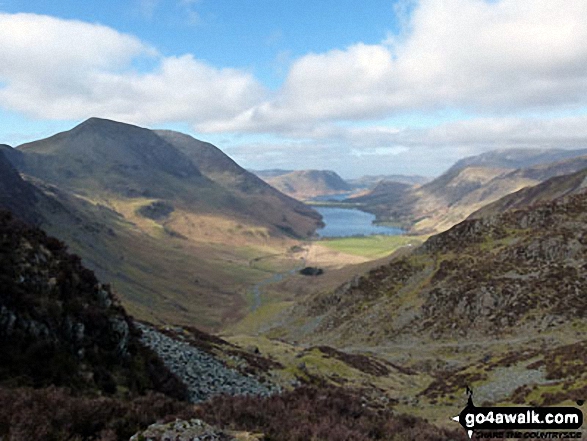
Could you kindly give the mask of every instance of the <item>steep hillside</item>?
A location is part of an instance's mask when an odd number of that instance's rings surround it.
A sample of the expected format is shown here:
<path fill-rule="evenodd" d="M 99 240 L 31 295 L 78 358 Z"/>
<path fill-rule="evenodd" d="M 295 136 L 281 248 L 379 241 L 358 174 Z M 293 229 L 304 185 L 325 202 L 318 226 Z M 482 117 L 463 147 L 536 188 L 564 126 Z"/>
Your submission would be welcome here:
<path fill-rule="evenodd" d="M 163 141 L 152 131 L 131 125 L 95 118 L 91 118 L 68 131 L 60 133 L 48 138 L 19 146 L 18 151 L 22 152 L 22 162 L 15 164 L 21 171 L 61 188 L 91 195 L 97 193 L 114 194 L 129 197 L 139 196 L 161 198 L 176 197 L 189 198 L 183 182 L 196 188 L 201 187 L 206 191 L 212 191 L 213 187 L 201 174 L 196 166 L 176 149 Z"/>
<path fill-rule="evenodd" d="M 16 170 L 4 155 L 4 151 L 9 152 L 13 148 L 0 144 L 0 208 L 19 212 L 21 217 L 31 223 L 40 223 L 40 218 L 39 214 L 35 212 L 33 208 L 37 201 L 37 195 L 34 186 L 24 181 Z"/>
<path fill-rule="evenodd" d="M 203 175 L 236 196 L 239 200 L 243 200 L 251 217 L 255 217 L 269 224 L 276 225 L 284 231 L 289 231 L 293 234 L 301 236 L 311 235 L 320 220 L 320 216 L 313 210 L 302 203 L 278 191 L 253 174 L 242 168 L 215 146 L 211 144 L 197 140 L 190 136 L 181 133 L 170 131 L 155 131 L 159 136 L 187 156 L 198 168 Z"/>
<path fill-rule="evenodd" d="M 10 212 L 0 211 L 0 342 L 3 363 L 0 369 L 0 385 L 41 387 L 51 385 L 64 386 L 85 391 L 97 391 L 111 395 L 119 393 L 124 389 L 135 393 L 143 393 L 148 389 L 158 389 L 180 398 L 187 398 L 187 390 L 163 365 L 158 357 L 139 343 L 139 332 L 111 293 L 109 286 L 100 284 L 92 272 L 83 267 L 78 256 L 68 254 L 63 243 L 46 235 L 40 230 L 30 228 L 12 217 Z"/>
<path fill-rule="evenodd" d="M 317 196 L 329 195 L 351 191 L 352 187 L 333 171 L 325 170 L 300 170 L 273 177 L 263 178 L 268 183 L 282 192 L 290 196 L 301 200 L 310 199 Z"/>
<path fill-rule="evenodd" d="M 436 231 L 443 231 L 464 219 L 471 213 L 492 202 L 500 199 L 506 195 L 513 193 L 521 189 L 534 186 L 552 177 L 573 173 L 587 167 L 587 155 L 557 162 L 537 165 L 531 167 L 519 169 L 506 174 L 498 176 L 478 189 L 466 195 L 449 207 L 446 214 L 433 216 L 430 220 L 423 221 L 418 224 L 417 228 L 426 228 L 430 225 L 435 225 Z"/>
<path fill-rule="evenodd" d="M 304 348 L 277 342 L 251 340 L 253 344 L 264 343 L 246 350 L 232 343 L 202 332 L 195 328 L 165 327 L 159 329 L 143 323 L 135 323 L 122 308 L 108 286 L 98 282 L 93 273 L 82 266 L 79 257 L 68 253 L 63 243 L 14 219 L 9 212 L 0 211 L 0 349 L 3 353 L 0 368 L 0 437 L 8 439 L 104 439 L 168 439 L 170 434 L 211 439 L 244 440 L 279 439 L 305 440 L 309 437 L 326 440 L 351 439 L 382 439 L 381 428 L 409 439 L 435 440 L 463 438 L 460 431 L 440 429 L 421 419 L 392 412 L 389 399 L 403 387 L 412 387 L 412 373 L 376 357 L 343 353 L 327 346 Z M 178 398 L 200 403 L 195 407 Z"/>
<path fill-rule="evenodd" d="M 384 186 L 373 190 L 365 195 L 349 199 L 350 201 L 361 204 L 364 210 L 374 213 L 380 221 L 389 221 L 397 223 L 418 233 L 428 233 L 436 229 L 435 223 L 437 218 L 444 215 L 460 200 L 472 192 L 481 188 L 496 177 L 506 174 L 509 170 L 478 167 L 470 167 L 463 169 L 450 171 L 428 183 L 416 188 L 403 185 Z M 463 219 L 454 219 L 455 223 Z M 425 225 L 418 225 L 419 221 Z"/>
<path fill-rule="evenodd" d="M 262 186 L 219 150 L 181 134 L 169 132 L 156 132 L 131 125 L 97 118 L 91 118 L 69 131 L 58 134 L 46 139 L 18 146 L 19 157 L 12 162 L 22 172 L 48 183 L 94 200 L 109 203 L 116 210 L 115 204 L 131 205 L 142 200 L 147 204 L 155 200 L 162 200 L 181 211 L 238 219 L 249 224 L 267 228 L 274 234 L 288 234 L 301 237 L 309 236 L 319 224 L 319 214 L 284 197 L 271 196 L 271 200 L 263 201 L 263 196 L 257 192 L 257 206 L 244 196 L 247 192 Z M 219 183 L 201 174 L 199 162 Z M 275 212 L 270 215 L 258 206 L 264 204 L 263 208 L 273 206 Z"/>

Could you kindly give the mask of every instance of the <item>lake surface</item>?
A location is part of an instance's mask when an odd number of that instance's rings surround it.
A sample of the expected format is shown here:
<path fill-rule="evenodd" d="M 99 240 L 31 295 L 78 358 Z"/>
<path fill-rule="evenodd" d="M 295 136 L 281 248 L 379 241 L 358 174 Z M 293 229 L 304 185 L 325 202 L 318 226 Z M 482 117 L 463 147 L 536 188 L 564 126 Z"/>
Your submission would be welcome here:
<path fill-rule="evenodd" d="M 323 222 L 327 225 L 323 228 L 316 231 L 320 237 L 345 237 L 361 235 L 399 235 L 404 233 L 402 229 L 372 224 L 376 217 L 372 214 L 355 209 L 333 207 L 313 206 L 313 208 L 323 216 Z"/>

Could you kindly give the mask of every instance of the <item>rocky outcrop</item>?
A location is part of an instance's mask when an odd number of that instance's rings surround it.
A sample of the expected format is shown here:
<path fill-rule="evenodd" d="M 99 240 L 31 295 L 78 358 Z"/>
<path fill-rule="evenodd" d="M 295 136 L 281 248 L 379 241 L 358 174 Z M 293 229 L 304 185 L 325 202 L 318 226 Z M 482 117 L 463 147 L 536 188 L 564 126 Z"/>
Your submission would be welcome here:
<path fill-rule="evenodd" d="M 83 266 L 79 257 L 68 253 L 63 243 L 17 220 L 8 212 L 0 212 L 0 351 L 3 355 L 0 370 L 0 382 L 9 381 L 14 384 L 39 387 L 49 385 L 66 386 L 81 390 L 98 390 L 106 394 L 116 394 L 119 388 L 141 393 L 148 389 L 163 391 L 177 398 L 185 398 L 185 388 L 163 365 L 156 355 L 140 344 L 132 321 L 112 293 L 109 286 L 99 283 L 93 272 Z"/>
<path fill-rule="evenodd" d="M 244 395 L 267 396 L 280 392 L 280 388 L 269 383 L 263 384 L 252 375 L 246 375 L 227 367 L 220 361 L 211 355 L 185 342 L 170 337 L 151 327 L 141 324 L 136 324 L 142 331 L 141 341 L 158 354 L 165 364 L 188 388 L 190 401 L 195 402 L 202 402 L 213 396 L 225 394 L 230 395 Z"/>

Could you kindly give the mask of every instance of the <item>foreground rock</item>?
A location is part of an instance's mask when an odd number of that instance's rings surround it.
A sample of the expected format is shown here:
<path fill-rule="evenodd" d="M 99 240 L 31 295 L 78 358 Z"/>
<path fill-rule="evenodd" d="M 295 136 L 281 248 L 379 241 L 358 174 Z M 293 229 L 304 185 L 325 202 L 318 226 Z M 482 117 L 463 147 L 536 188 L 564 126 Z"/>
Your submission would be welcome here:
<path fill-rule="evenodd" d="M 270 384 L 262 384 L 258 379 L 251 375 L 246 375 L 227 367 L 211 355 L 184 342 L 176 340 L 152 328 L 142 324 L 137 324 L 142 333 L 141 341 L 157 353 L 169 370 L 185 383 L 189 392 L 190 402 L 202 402 L 216 395 L 226 394 L 231 395 L 245 395 L 268 396 L 281 391 L 277 386 Z"/>
<path fill-rule="evenodd" d="M 145 430 L 132 436 L 130 441 L 166 441 L 168 440 L 179 441 L 259 441 L 263 439 L 263 435 L 251 434 L 247 432 L 230 432 L 222 431 L 198 419 L 192 419 L 188 421 L 177 420 L 166 424 L 154 424 Z"/>

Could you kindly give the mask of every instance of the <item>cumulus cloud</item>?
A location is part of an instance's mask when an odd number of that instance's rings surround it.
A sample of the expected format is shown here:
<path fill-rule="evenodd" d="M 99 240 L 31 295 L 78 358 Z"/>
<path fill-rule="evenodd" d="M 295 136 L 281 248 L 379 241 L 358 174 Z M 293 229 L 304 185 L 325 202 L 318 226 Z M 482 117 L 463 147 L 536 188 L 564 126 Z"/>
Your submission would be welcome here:
<path fill-rule="evenodd" d="M 395 115 L 405 111 L 431 111 L 444 108 L 459 108 L 475 112 L 497 114 L 521 110 L 587 105 L 587 10 L 587 2 L 560 0 L 504 0 L 496 1 L 474 0 L 422 0 L 412 9 L 407 6 L 415 4 L 411 0 L 400 5 L 411 11 L 409 20 L 405 19 L 403 33 L 376 45 L 357 44 L 344 49 L 303 56 L 293 63 L 284 85 L 276 96 L 233 119 L 223 119 L 200 127 L 211 131 L 225 130 L 276 131 L 292 125 L 318 121 L 359 120 Z"/>
<path fill-rule="evenodd" d="M 174 121 L 202 122 L 209 119 L 234 117 L 261 100 L 266 92 L 250 73 L 236 69 L 218 69 L 188 55 L 173 57 L 163 57 L 153 48 L 134 37 L 101 25 L 30 14 L 0 14 L 0 85 L 0 101 L 3 107 L 41 118 L 58 119 L 79 119 L 91 116 L 100 116 L 146 124 Z M 136 62 L 145 57 L 156 65 L 151 71 L 143 72 L 134 67 Z"/>

